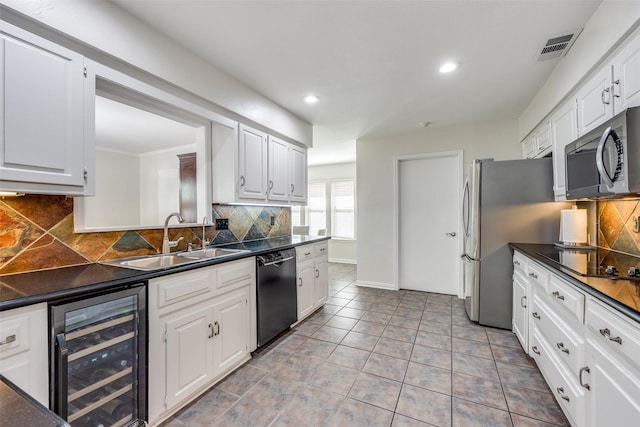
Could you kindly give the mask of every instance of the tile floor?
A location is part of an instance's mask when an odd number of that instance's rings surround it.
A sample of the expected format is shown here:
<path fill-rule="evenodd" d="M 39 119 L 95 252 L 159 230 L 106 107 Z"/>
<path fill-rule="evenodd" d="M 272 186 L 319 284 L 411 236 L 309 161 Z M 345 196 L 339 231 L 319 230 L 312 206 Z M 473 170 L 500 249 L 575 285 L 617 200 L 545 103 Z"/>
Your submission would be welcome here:
<path fill-rule="evenodd" d="M 304 322 L 257 354 L 246 364 L 165 423 L 166 427 L 199 426 L 462 426 L 536 426 L 569 425 L 535 365 L 523 352 L 514 335 L 509 331 L 478 326 L 468 320 L 461 300 L 451 296 L 411 291 L 389 291 L 360 287 L 355 284 L 355 265 L 329 264 L 330 287 L 328 303 Z"/>

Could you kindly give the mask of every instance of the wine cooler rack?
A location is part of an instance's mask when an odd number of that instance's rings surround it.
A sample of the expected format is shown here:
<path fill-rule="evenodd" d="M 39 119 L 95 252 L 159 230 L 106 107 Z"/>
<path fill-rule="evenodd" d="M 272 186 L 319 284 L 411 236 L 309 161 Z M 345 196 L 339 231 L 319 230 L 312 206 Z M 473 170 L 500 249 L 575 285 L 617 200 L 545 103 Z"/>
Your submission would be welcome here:
<path fill-rule="evenodd" d="M 90 426 L 95 427 L 121 426 L 131 422 L 134 418 L 136 358 L 136 321 L 134 313 L 129 313 L 110 318 L 102 322 L 68 332 L 64 335 L 68 349 L 67 382 L 68 391 L 67 402 L 68 413 L 67 420 L 74 427 Z"/>

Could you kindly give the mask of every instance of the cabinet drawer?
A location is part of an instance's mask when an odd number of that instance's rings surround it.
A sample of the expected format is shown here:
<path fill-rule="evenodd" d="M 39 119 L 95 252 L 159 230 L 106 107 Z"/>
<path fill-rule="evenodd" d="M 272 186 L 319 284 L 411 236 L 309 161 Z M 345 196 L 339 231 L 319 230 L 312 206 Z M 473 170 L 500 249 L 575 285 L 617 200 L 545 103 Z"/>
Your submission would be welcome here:
<path fill-rule="evenodd" d="M 549 274 L 548 270 L 530 261 L 527 265 L 526 275 L 528 280 L 531 284 L 535 291 L 539 291 L 540 288 L 547 289 L 550 274 Z"/>
<path fill-rule="evenodd" d="M 256 264 L 255 257 L 222 264 L 216 269 L 217 274 L 216 289 L 225 291 L 246 285 L 248 280 L 249 281 L 255 280 L 255 274 Z"/>
<path fill-rule="evenodd" d="M 30 321 L 29 316 L 25 314 L 0 318 L 0 360 L 29 350 L 30 346 Z"/>
<path fill-rule="evenodd" d="M 296 254 L 297 260 L 298 262 L 313 258 L 315 254 L 314 248 L 313 246 L 315 245 L 302 245 L 304 246 L 300 246 L 296 247 Z"/>
<path fill-rule="evenodd" d="M 315 245 L 315 256 L 327 256 L 328 254 L 328 242 L 324 241 L 326 242 L 319 243 Z"/>
<path fill-rule="evenodd" d="M 537 295 L 535 295 L 531 309 L 532 315 L 531 319 L 532 325 L 538 329 L 547 339 L 553 353 L 556 354 L 558 360 L 561 360 L 571 372 L 578 372 L 583 363 L 584 357 L 584 341 L 577 329 L 581 325 L 573 325 L 563 319 Z"/>
<path fill-rule="evenodd" d="M 518 252 L 514 252 L 513 261 L 514 271 L 517 271 L 521 272 L 523 276 L 526 276 L 526 271 L 527 263 L 526 259 L 523 255 Z"/>
<path fill-rule="evenodd" d="M 157 286 L 157 307 L 162 308 L 196 297 L 200 300 L 214 295 L 216 282 L 215 277 L 212 273 L 210 268 L 204 268 L 187 272 L 168 275 L 150 282 L 150 286 Z"/>
<path fill-rule="evenodd" d="M 585 404 L 586 396 L 579 384 L 573 379 L 574 375 L 566 371 L 559 362 L 553 353 L 552 347 L 536 327 L 532 335 L 532 355 L 536 361 L 551 390 L 566 416 L 571 420 L 571 425 L 584 425 L 583 415 L 585 410 Z"/>
<path fill-rule="evenodd" d="M 637 359 L 640 354 L 640 328 L 635 324 L 597 302 L 593 298 L 588 298 L 586 304 L 586 317 L 585 322 L 588 328 L 592 330 L 598 337 L 600 342 L 604 347 L 614 349 L 625 355 L 635 364 L 640 368 L 640 361 Z"/>
<path fill-rule="evenodd" d="M 547 291 L 552 300 L 556 302 L 556 305 L 562 307 L 566 310 L 581 323 L 583 323 L 584 315 L 584 295 L 571 285 L 554 276 L 549 281 Z"/>

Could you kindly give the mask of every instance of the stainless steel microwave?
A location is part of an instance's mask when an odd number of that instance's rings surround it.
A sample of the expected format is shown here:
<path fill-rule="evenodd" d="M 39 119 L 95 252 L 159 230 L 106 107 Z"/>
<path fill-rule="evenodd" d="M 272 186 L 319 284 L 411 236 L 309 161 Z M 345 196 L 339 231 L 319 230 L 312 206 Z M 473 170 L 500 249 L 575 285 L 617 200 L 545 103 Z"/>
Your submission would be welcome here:
<path fill-rule="evenodd" d="M 627 109 L 565 147 L 566 199 L 595 198 L 610 198 L 626 195 L 640 195 L 640 107 L 633 107 Z"/>

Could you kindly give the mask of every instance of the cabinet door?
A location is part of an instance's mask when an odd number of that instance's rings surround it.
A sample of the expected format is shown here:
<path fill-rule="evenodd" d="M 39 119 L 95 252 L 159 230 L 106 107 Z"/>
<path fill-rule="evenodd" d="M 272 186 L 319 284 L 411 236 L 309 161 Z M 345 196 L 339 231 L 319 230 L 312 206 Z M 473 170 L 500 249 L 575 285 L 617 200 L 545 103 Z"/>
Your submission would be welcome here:
<path fill-rule="evenodd" d="M 536 157 L 543 157 L 550 151 L 552 146 L 550 121 L 545 121 L 547 122 L 542 123 L 536 131 L 535 134 Z"/>
<path fill-rule="evenodd" d="M 166 395 L 165 406 L 170 408 L 213 379 L 214 372 L 213 357 L 213 331 L 211 307 L 205 307 L 171 319 L 166 322 Z"/>
<path fill-rule="evenodd" d="M 566 183 L 565 160 L 565 147 L 577 138 L 577 107 L 574 99 L 570 99 L 556 111 L 550 119 L 553 148 L 553 163 L 554 189 L 555 201 L 566 200 Z"/>
<path fill-rule="evenodd" d="M 45 406 L 49 405 L 48 368 L 48 311 L 46 303 L 0 312 L 0 373 L 22 389 Z"/>
<path fill-rule="evenodd" d="M 614 109 L 616 114 L 622 111 L 627 107 L 640 105 L 640 35 L 638 35 L 613 59 L 613 75 L 614 77 L 612 90 L 614 102 Z"/>
<path fill-rule="evenodd" d="M 587 340 L 587 363 L 588 373 L 583 370 L 580 380 L 584 387 L 588 386 L 587 396 L 588 401 L 586 418 L 588 426 L 628 426 L 637 425 L 640 418 L 640 372 L 618 357 L 606 351 L 594 340 L 590 336 Z"/>
<path fill-rule="evenodd" d="M 289 201 L 289 144 L 276 138 L 269 136 L 269 166 L 268 196 L 269 200 L 280 201 Z"/>
<path fill-rule="evenodd" d="M 249 313 L 248 308 L 249 294 L 249 287 L 246 287 L 241 290 L 228 294 L 217 299 L 213 306 L 213 322 L 214 362 L 215 376 L 223 372 L 234 366 L 238 362 L 248 354 L 248 347 L 250 330 L 249 327 Z"/>
<path fill-rule="evenodd" d="M 298 203 L 306 203 L 307 199 L 307 153 L 306 149 L 293 146 L 291 146 L 290 155 L 291 173 L 290 184 L 291 182 L 290 195 L 290 201 Z"/>
<path fill-rule="evenodd" d="M 528 353 L 528 307 L 529 303 L 528 298 L 528 282 L 516 271 L 513 276 L 513 331 L 526 353 Z"/>
<path fill-rule="evenodd" d="M 523 154 L 523 158 L 526 159 L 530 159 L 534 158 L 536 154 L 535 145 L 535 136 L 532 134 L 524 140 L 522 142 Z"/>
<path fill-rule="evenodd" d="M 298 320 L 300 320 L 304 318 L 312 312 L 315 306 L 314 296 L 315 280 L 315 265 L 313 260 L 312 260 L 297 264 L 297 283 L 298 281 L 297 294 Z"/>
<path fill-rule="evenodd" d="M 611 66 L 606 66 L 584 84 L 577 94 L 578 110 L 578 130 L 580 135 L 583 135 L 613 116 L 613 104 L 611 90 Z"/>
<path fill-rule="evenodd" d="M 239 146 L 238 159 L 239 165 L 238 170 L 239 174 L 238 179 L 238 197 L 247 199 L 266 200 L 267 160 L 267 139 L 266 134 L 243 125 L 240 125 Z"/>
<path fill-rule="evenodd" d="M 0 22 L 0 77 L 4 101 L 0 105 L 0 173 L 3 182 L 12 181 L 6 187 L 10 189 L 18 183 L 31 183 L 25 187 L 34 191 L 39 189 L 35 184 L 48 184 L 78 187 L 77 193 L 81 193 L 85 182 L 84 173 L 83 128 L 83 97 L 84 71 L 83 56 L 3 22 Z M 55 192 L 46 189 L 42 192 Z"/>
<path fill-rule="evenodd" d="M 325 255 L 321 257 L 316 257 L 315 262 L 315 289 L 314 293 L 315 307 L 321 306 L 326 303 L 328 296 L 328 259 Z"/>

